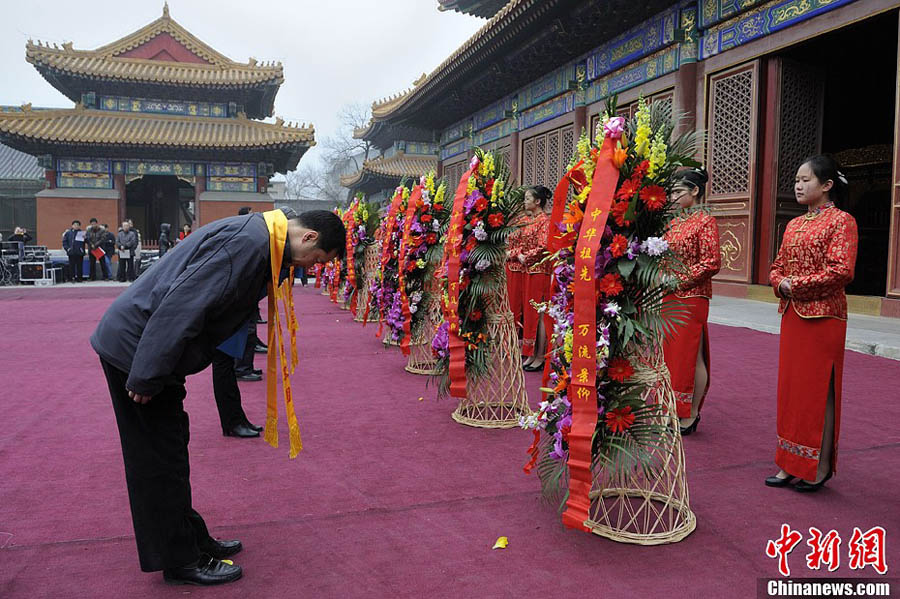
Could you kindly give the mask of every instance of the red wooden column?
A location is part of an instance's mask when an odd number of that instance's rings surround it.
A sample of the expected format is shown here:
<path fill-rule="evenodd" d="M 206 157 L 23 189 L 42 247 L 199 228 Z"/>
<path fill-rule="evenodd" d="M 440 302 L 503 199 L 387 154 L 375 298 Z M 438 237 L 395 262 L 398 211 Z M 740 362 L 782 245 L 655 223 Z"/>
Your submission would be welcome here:
<path fill-rule="evenodd" d="M 673 102 L 675 113 L 685 113 L 685 118 L 679 122 L 676 131 L 676 135 L 696 129 L 696 110 L 698 79 L 698 62 L 683 63 L 675 74 L 675 82 Z"/>
<path fill-rule="evenodd" d="M 56 176 L 56 169 L 45 169 L 45 177 L 47 184 L 47 189 L 54 189 L 57 187 L 56 182 L 57 181 Z"/>
<path fill-rule="evenodd" d="M 521 173 L 519 172 L 520 158 L 520 150 L 519 131 L 517 129 L 511 133 L 510 138 L 509 165 L 509 170 L 511 177 L 521 182 Z"/>
<path fill-rule="evenodd" d="M 759 167 L 760 189 L 763 195 L 757 203 L 756 209 L 757 231 L 755 243 L 755 275 L 753 283 L 768 285 L 768 277 L 771 264 L 774 259 L 774 231 L 777 185 L 777 168 L 779 137 L 778 127 L 779 113 L 778 99 L 779 85 L 778 58 L 768 58 L 762 62 L 763 68 L 760 79 L 762 107 L 760 118 L 762 125 L 762 138 L 759 145 L 760 153 Z"/>
<path fill-rule="evenodd" d="M 117 228 L 126 218 L 126 183 L 124 174 L 114 174 L 114 189 L 118 192 L 117 203 L 117 208 L 118 222 L 110 226 Z"/>
<path fill-rule="evenodd" d="M 195 189 L 194 206 L 194 222 L 192 226 L 192 231 L 202 225 L 201 217 L 200 196 L 205 190 L 205 176 L 195 176 L 194 191 Z"/>

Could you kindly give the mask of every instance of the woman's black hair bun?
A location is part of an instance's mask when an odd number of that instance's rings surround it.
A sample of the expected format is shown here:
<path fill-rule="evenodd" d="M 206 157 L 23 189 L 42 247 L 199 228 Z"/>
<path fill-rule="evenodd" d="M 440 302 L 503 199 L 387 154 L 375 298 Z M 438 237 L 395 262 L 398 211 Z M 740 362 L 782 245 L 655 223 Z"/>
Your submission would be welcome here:
<path fill-rule="evenodd" d="M 697 187 L 703 188 L 708 182 L 709 176 L 706 170 L 702 168 L 695 168 L 682 171 L 676 175 L 677 180 L 684 181 L 689 183 Z"/>

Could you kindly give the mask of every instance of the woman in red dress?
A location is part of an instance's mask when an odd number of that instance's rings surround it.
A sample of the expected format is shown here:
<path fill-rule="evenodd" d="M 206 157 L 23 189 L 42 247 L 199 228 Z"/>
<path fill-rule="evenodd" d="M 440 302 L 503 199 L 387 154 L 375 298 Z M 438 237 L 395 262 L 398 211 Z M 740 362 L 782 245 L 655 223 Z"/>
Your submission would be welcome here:
<path fill-rule="evenodd" d="M 853 217 L 835 207 L 834 201 L 842 198 L 847 182 L 832 158 L 819 155 L 808 159 L 798 170 L 795 181 L 795 193 L 798 203 L 807 207 L 807 213 L 790 221 L 785 230 L 781 246 L 770 271 L 770 282 L 780 301 L 779 311 L 782 315 L 778 379 L 776 464 L 781 471 L 765 480 L 767 486 L 787 487 L 795 477 L 801 479 L 793 488 L 803 492 L 818 491 L 836 470 L 841 408 L 842 371 L 846 331 L 847 303 L 844 289 L 853 279 L 858 240 L 856 223 Z"/>
<path fill-rule="evenodd" d="M 526 213 L 530 216 L 531 222 L 520 230 L 520 248 L 516 258 L 525 270 L 525 280 L 523 300 L 523 340 L 522 353 L 525 358 L 523 369 L 527 371 L 537 371 L 543 368 L 544 361 L 546 328 L 532 302 L 541 303 L 549 299 L 551 264 L 544 260 L 548 254 L 546 247 L 549 231 L 549 216 L 545 210 L 547 202 L 553 195 L 545 186 L 536 186 L 526 190 L 524 205 Z"/>
<path fill-rule="evenodd" d="M 671 306 L 677 306 L 682 323 L 664 341 L 664 358 L 671 375 L 682 436 L 695 432 L 700 420 L 700 412 L 709 388 L 710 354 L 707 322 L 712 289 L 712 277 L 719 272 L 721 259 L 716 218 L 699 210 L 692 210 L 702 201 L 708 176 L 703 169 L 693 169 L 679 174 L 669 197 L 679 205 L 680 213 L 671 223 L 665 237 L 669 246 L 682 262 L 684 268 L 678 274 L 680 280 L 676 291 L 666 296 L 664 301 Z"/>
<path fill-rule="evenodd" d="M 518 335 L 521 339 L 522 333 L 523 314 L 526 278 L 525 268 L 518 258 L 523 249 L 522 242 L 522 234 L 524 227 L 531 223 L 532 217 L 527 212 L 512 224 L 518 228 L 507 237 L 507 254 L 506 269 L 508 296 L 510 307 Z"/>

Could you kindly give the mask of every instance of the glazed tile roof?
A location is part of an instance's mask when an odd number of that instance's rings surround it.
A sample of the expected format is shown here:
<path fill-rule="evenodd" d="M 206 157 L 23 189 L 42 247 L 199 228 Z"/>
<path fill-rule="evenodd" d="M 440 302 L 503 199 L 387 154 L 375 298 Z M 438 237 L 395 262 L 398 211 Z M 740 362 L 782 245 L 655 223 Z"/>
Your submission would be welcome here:
<path fill-rule="evenodd" d="M 441 11 L 447 11 L 452 10 L 480 17 L 491 17 L 507 3 L 507 0 L 438 0 L 438 9 Z"/>
<path fill-rule="evenodd" d="M 81 77 L 209 87 L 253 87 L 265 84 L 281 84 L 284 80 L 282 63 L 259 64 L 252 58 L 246 63 L 237 63 L 218 52 L 200 40 L 172 19 L 166 6 L 163 16 L 128 36 L 94 50 L 75 50 L 69 42 L 61 47 L 29 40 L 26 46 L 26 60 L 40 70 L 47 69 Z M 206 63 L 178 62 L 124 57 L 120 55 L 140 46 L 161 34 L 167 34 Z"/>
<path fill-rule="evenodd" d="M 44 179 L 44 169 L 38 165 L 38 161 L 36 157 L 19 151 L 0 143 L 0 179 Z"/>
<path fill-rule="evenodd" d="M 352 188 L 358 185 L 368 177 L 375 177 L 398 180 L 407 177 L 417 179 L 429 172 L 437 169 L 437 156 L 409 155 L 400 152 L 388 158 L 377 158 L 365 161 L 362 168 L 356 173 L 341 177 L 341 186 Z"/>
<path fill-rule="evenodd" d="M 315 145 L 313 126 L 285 126 L 280 118 L 273 124 L 241 118 L 184 117 L 153 114 L 123 113 L 77 108 L 73 109 L 0 113 L 0 137 L 22 139 L 60 145 L 118 145 L 213 149 L 218 148 L 241 149 Z"/>

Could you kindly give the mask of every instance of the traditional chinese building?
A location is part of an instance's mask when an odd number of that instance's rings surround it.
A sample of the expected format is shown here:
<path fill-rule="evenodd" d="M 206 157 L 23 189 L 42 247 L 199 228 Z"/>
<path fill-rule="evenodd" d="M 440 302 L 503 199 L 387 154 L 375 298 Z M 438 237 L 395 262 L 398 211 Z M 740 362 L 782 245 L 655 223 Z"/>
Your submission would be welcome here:
<path fill-rule="evenodd" d="M 43 244 L 58 245 L 61 233 L 75 217 L 84 221 L 93 216 L 112 225 L 131 217 L 147 242 L 156 239 L 160 222 L 170 223 L 176 231 L 183 223 L 202 224 L 236 213 L 241 205 L 271 210 L 274 201 L 266 192 L 270 175 L 295 169 L 304 152 L 315 143 L 313 127 L 287 125 L 279 117 L 274 124 L 258 120 L 273 115 L 275 97 L 284 77 L 281 63 L 235 62 L 205 44 L 171 18 L 166 5 L 162 16 L 136 32 L 95 50 L 80 50 L 67 43 L 61 47 L 29 41 L 26 46 L 26 58 L 48 82 L 74 102 L 74 109 L 32 110 L 30 105 L 0 112 L 0 141 L 36 157 L 44 170 L 47 188 L 36 194 L 37 239 Z"/>
<path fill-rule="evenodd" d="M 653 0 L 639 3 L 628 0 L 511 0 L 507 3 L 471 0 L 439 0 L 440 7 L 490 17 L 482 28 L 417 85 L 382 106 L 375 105 L 368 135 L 399 139 L 438 140 L 442 173 L 458 179 L 476 145 L 505 154 L 519 182 L 553 186 L 562 174 L 581 130 L 593 130 L 609 96 L 618 93 L 620 112 L 630 113 L 639 95 L 687 114 L 680 126 L 707 132 L 707 142 L 701 156 L 709 171 L 708 206 L 719 222 L 723 267 L 715 283 L 715 293 L 769 299 L 768 272 L 788 220 L 801 212 L 793 197 L 794 173 L 804 158 L 819 151 L 833 154 L 842 162 L 850 182 L 850 200 L 844 208 L 856 217 L 861 234 L 855 280 L 848 290 L 853 311 L 900 316 L 900 156 L 897 145 L 898 2 L 894 0 Z"/>

